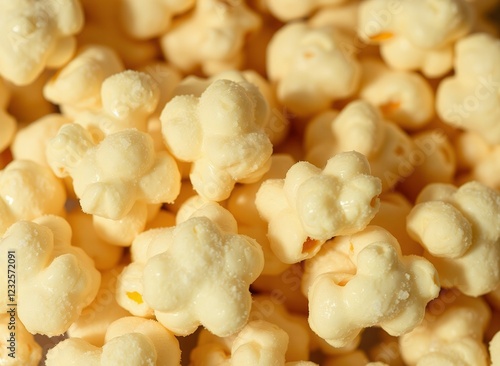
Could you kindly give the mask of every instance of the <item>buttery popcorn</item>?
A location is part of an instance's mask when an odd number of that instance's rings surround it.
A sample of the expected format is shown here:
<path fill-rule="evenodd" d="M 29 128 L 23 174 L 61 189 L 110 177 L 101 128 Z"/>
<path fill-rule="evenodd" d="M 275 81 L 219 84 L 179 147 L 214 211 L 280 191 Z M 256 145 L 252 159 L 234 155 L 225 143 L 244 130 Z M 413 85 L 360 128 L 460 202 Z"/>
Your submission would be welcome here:
<path fill-rule="evenodd" d="M 266 0 L 267 5 L 272 14 L 282 21 L 286 22 L 294 19 L 298 19 L 306 17 L 319 8 L 323 6 L 336 5 L 347 2 L 349 0 L 314 0 L 310 1 L 292 0 Z"/>
<path fill-rule="evenodd" d="M 0 152 L 6 149 L 10 144 L 15 135 L 17 127 L 16 120 L 9 113 L 5 112 L 9 101 L 10 93 L 7 87 L 2 79 L 0 79 L 0 132 L 1 130 L 0 139 Z"/>
<path fill-rule="evenodd" d="M 268 233 L 271 249 L 278 258 L 285 263 L 295 263 L 314 256 L 325 242 L 335 236 L 353 233 L 363 229 L 375 215 L 379 206 L 378 196 L 381 192 L 380 180 L 370 175 L 370 168 L 365 157 L 359 153 L 353 151 L 339 154 L 330 159 L 322 170 L 307 162 L 296 163 L 288 170 L 285 179 L 271 179 L 264 182 L 257 193 L 255 204 L 261 216 L 269 224 Z"/>
<path fill-rule="evenodd" d="M 32 334 L 29 333 L 19 319 L 9 313 L 7 308 L 0 316 L 0 364 L 3 366 L 38 366 L 42 357 L 42 350 L 40 346 L 35 340 Z M 9 356 L 9 353 L 15 354 L 15 358 Z M 12 328 L 13 324 L 15 328 Z"/>
<path fill-rule="evenodd" d="M 499 243 L 500 233 L 500 194 L 493 190 L 477 182 L 469 182 L 458 188 L 450 184 L 431 184 L 424 188 L 417 199 L 416 204 L 407 218 L 407 229 L 410 236 L 424 247 L 425 251 L 424 255 L 436 268 L 439 274 L 441 285 L 446 288 L 457 288 L 465 294 L 471 296 L 480 296 L 491 291 L 500 284 L 500 247 Z"/>
<path fill-rule="evenodd" d="M 205 89 L 199 98 L 193 95 L 179 95 L 166 104 L 161 116 L 163 134 L 167 147 L 177 159 L 193 163 L 190 175 L 191 182 L 198 194 L 210 200 L 219 201 L 228 198 L 236 182 L 251 183 L 259 180 L 269 168 L 272 145 L 264 130 L 263 126 L 268 118 L 267 104 L 255 85 L 243 81 L 238 83 L 228 80 L 216 80 Z"/>
<path fill-rule="evenodd" d="M 71 246 L 71 228 L 65 220 L 57 216 L 48 215 L 38 218 L 32 221 L 18 221 L 9 228 L 0 241 L 0 250 L 5 258 L 8 250 L 15 250 L 17 259 L 19 264 L 17 270 L 18 285 L 17 292 L 17 310 L 19 318 L 29 332 L 33 334 L 38 333 L 52 336 L 64 333 L 79 316 L 85 306 L 89 305 L 96 296 L 100 282 L 100 273 L 96 270 L 92 261 L 82 249 Z M 0 290 L 1 297 L 0 307 L 5 308 L 8 300 L 6 284 Z M 2 265 L 3 272 L 7 274 L 6 261 Z"/>
<path fill-rule="evenodd" d="M 436 270 L 427 260 L 417 256 L 402 256 L 397 240 L 384 229 L 374 226 L 369 226 L 364 230 L 351 235 L 339 236 L 323 245 L 322 250 L 313 258 L 305 261 L 305 272 L 302 282 L 302 288 L 309 300 L 309 322 L 311 329 L 334 347 L 342 347 L 354 339 L 363 328 L 378 325 L 392 335 L 401 335 L 413 329 L 422 321 L 427 303 L 439 294 L 439 282 Z"/>

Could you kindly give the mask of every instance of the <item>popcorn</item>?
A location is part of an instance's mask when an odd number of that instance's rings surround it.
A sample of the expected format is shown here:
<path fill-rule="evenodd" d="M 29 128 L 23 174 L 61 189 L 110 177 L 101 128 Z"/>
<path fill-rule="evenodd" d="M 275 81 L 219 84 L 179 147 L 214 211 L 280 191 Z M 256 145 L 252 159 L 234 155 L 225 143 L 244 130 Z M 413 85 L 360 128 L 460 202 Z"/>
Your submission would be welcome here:
<path fill-rule="evenodd" d="M 172 366 L 180 364 L 180 351 L 177 339 L 156 321 L 132 317 L 126 317 L 117 320 L 110 325 L 106 334 L 106 342 L 102 348 L 94 346 L 79 338 L 70 338 L 58 344 L 48 352 L 46 366 L 59 366 L 68 365 L 71 359 L 79 364 L 92 366 L 105 365 L 123 365 L 138 366 L 147 365 Z"/>
<path fill-rule="evenodd" d="M 416 130 L 421 128 L 429 122 L 434 115 L 434 93 L 429 83 L 426 79 L 415 72 L 396 70 L 391 70 L 382 62 L 374 58 L 369 58 L 361 61 L 362 71 L 363 71 L 359 91 L 360 98 L 379 108 L 384 117 L 396 123 L 403 128 L 411 130 Z"/>
<path fill-rule="evenodd" d="M 40 346 L 35 340 L 33 336 L 26 329 L 17 317 L 12 317 L 8 312 L 0 314 L 0 364 L 3 366 L 38 366 L 42 357 L 42 350 Z M 15 355 L 15 357 L 8 356 L 10 354 Z M 12 324 L 15 324 L 15 328 L 12 328 Z M 9 323 L 11 324 L 9 328 Z"/>
<path fill-rule="evenodd" d="M 500 194 L 493 190 L 477 182 L 471 182 L 463 185 L 459 188 L 449 184 L 430 184 L 422 191 L 417 199 L 416 204 L 407 218 L 407 229 L 410 236 L 421 244 L 425 249 L 424 256 L 437 268 L 442 286 L 446 288 L 457 288 L 465 294 L 471 296 L 479 296 L 491 291 L 500 284 L 500 228 L 498 224 L 500 217 Z"/>
<path fill-rule="evenodd" d="M 326 161 L 337 153 L 354 150 L 366 156 L 369 162 L 374 176 L 380 178 L 382 182 L 382 190 L 385 191 L 393 187 L 401 178 L 403 164 L 409 161 L 410 156 L 413 145 L 409 136 L 396 125 L 383 119 L 378 110 L 365 101 L 360 100 L 349 103 L 339 114 L 335 111 L 328 111 L 320 114 L 311 121 L 306 128 L 305 142 L 306 160 L 320 167 L 325 165 Z"/>
<path fill-rule="evenodd" d="M 50 101 L 58 105 L 65 115 L 75 116 L 80 112 L 87 110 L 97 111 L 102 107 L 101 96 L 101 87 L 105 79 L 112 75 L 123 71 L 124 67 L 117 53 L 111 48 L 105 46 L 95 45 L 89 45 L 81 47 L 74 58 L 54 75 L 45 85 L 43 91 L 44 96 Z"/>
<path fill-rule="evenodd" d="M 166 32 L 170 25 L 173 17 L 177 15 L 185 12 L 191 8 L 194 4 L 196 0 L 156 0 L 145 2 L 134 0 L 124 0 L 121 5 L 120 12 L 123 28 L 132 37 L 138 39 L 148 39 L 160 36 Z"/>
<path fill-rule="evenodd" d="M 251 183 L 259 180 L 269 168 L 272 146 L 262 127 L 268 119 L 268 111 L 266 102 L 256 87 L 246 82 L 235 82 L 227 80 L 215 80 L 199 97 L 184 95 L 173 98 L 165 107 L 161 115 L 163 135 L 168 148 L 178 160 L 193 162 L 190 176 L 194 189 L 202 196 L 210 200 L 219 201 L 228 198 L 236 182 Z"/>
<path fill-rule="evenodd" d="M 17 276 L 17 310 L 19 318 L 29 332 L 33 334 L 38 333 L 52 336 L 64 333 L 79 316 L 85 306 L 89 305 L 96 296 L 100 281 L 100 274 L 94 267 L 92 260 L 79 248 L 71 246 L 71 228 L 64 219 L 56 216 L 44 216 L 32 221 L 18 221 L 9 228 L 0 241 L 0 250 L 5 258 L 8 250 L 15 250 L 18 263 L 16 270 Z M 0 307 L 5 308 L 8 302 L 7 287 L 5 284 L 0 290 L 1 294 Z M 6 260 L 2 266 L 2 272 L 7 273 Z"/>
<path fill-rule="evenodd" d="M 29 0 L 21 0 L 14 3 L 2 2 L 0 6 L 0 32 L 2 36 L 0 40 L 0 74 L 6 79 L 18 85 L 25 85 L 31 83 L 41 74 L 45 67 L 58 67 L 67 62 L 73 54 L 76 44 L 73 36 L 80 31 L 83 25 L 83 13 L 79 2 L 75 0 L 45 0 L 41 1 Z"/>
<path fill-rule="evenodd" d="M 355 234 L 337 237 L 326 243 L 318 254 L 305 262 L 305 272 L 302 284 L 303 293 L 307 293 L 309 301 L 309 324 L 312 330 L 334 347 L 344 346 L 354 339 L 363 328 L 377 325 L 392 335 L 401 335 L 413 329 L 422 321 L 427 303 L 439 294 L 439 284 L 436 270 L 429 262 L 419 256 L 402 256 L 396 239 L 384 229 L 374 226 L 369 226 L 364 230 Z"/>
<path fill-rule="evenodd" d="M 489 344 L 489 348 L 491 357 L 491 364 L 492 366 L 496 366 L 500 365 L 500 331 L 496 333 L 496 334 Z"/>
<path fill-rule="evenodd" d="M 427 312 L 423 323 L 410 332 L 401 336 L 399 342 L 402 356 L 407 365 L 457 365 L 484 366 L 489 365 L 487 361 L 488 358 L 486 348 L 482 341 L 483 335 L 490 318 L 490 311 L 483 299 L 459 295 L 453 302 L 447 301 L 444 309 L 440 307 L 440 313 L 434 315 L 431 310 Z"/>
<path fill-rule="evenodd" d="M 119 220 L 128 214 L 134 207 L 173 201 L 180 191 L 180 175 L 175 162 L 171 156 L 165 152 L 154 153 L 152 138 L 145 133 L 132 129 L 127 129 L 108 135 L 101 142 L 96 141 L 90 133 L 78 124 L 70 124 L 62 127 L 56 137 L 50 140 L 47 150 L 48 162 L 58 177 L 72 176 L 74 188 L 84 212 L 110 219 Z"/>
<path fill-rule="evenodd" d="M 437 111 L 443 121 L 453 126 L 480 134 L 489 144 L 500 144 L 500 128 L 497 122 L 500 117 L 500 100 L 499 96 L 500 84 L 500 40 L 487 34 L 477 33 L 461 39 L 456 45 L 455 74 L 441 81 L 437 90 L 436 105 Z"/>
<path fill-rule="evenodd" d="M 265 181 L 261 186 L 257 194 L 255 203 L 262 218 L 269 223 L 268 236 L 274 254 L 284 263 L 295 263 L 314 256 L 326 241 L 337 235 L 345 235 L 362 230 L 375 215 L 379 207 L 379 201 L 377 197 L 381 192 L 380 180 L 370 175 L 370 168 L 365 157 L 357 152 L 345 152 L 337 155 L 330 159 L 322 171 L 308 162 L 298 162 L 288 170 L 285 179 L 273 179 Z"/>
<path fill-rule="evenodd" d="M 346 98 L 354 94 L 359 83 L 361 68 L 358 61 L 350 54 L 343 50 L 342 44 L 348 44 L 349 40 L 334 28 L 326 26 L 317 28 L 313 28 L 303 22 L 295 22 L 284 26 L 275 33 L 269 44 L 267 52 L 267 72 L 271 81 L 275 84 L 278 98 L 292 113 L 298 116 L 308 116 L 326 110 L 334 100 Z"/>
<path fill-rule="evenodd" d="M 166 59 L 183 72 L 191 72 L 200 67 L 205 75 L 213 75 L 224 70 L 237 69 L 241 66 L 243 59 L 242 51 L 245 41 L 245 37 L 258 29 L 261 24 L 260 17 L 249 8 L 243 1 L 229 2 L 222 0 L 199 0 L 193 12 L 173 24 L 171 30 L 161 38 L 161 46 Z"/>
<path fill-rule="evenodd" d="M 424 75 L 430 78 L 440 77 L 447 73 L 452 68 L 454 43 L 469 32 L 472 27 L 474 18 L 466 0 L 412 0 L 408 1 L 398 0 L 369 0 L 362 2 L 359 12 L 359 23 L 358 34 L 364 41 L 380 45 L 380 51 L 383 59 L 391 68 L 399 70 L 421 70 Z"/>
<path fill-rule="evenodd" d="M 0 131 L 2 132 L 0 135 L 0 152 L 4 151 L 8 147 L 12 141 L 16 132 L 17 126 L 16 120 L 8 113 L 6 111 L 7 106 L 9 99 L 9 91 L 6 86 L 4 82 L 0 79 Z"/>
<path fill-rule="evenodd" d="M 341 4 L 348 1 L 344 0 L 314 0 L 310 1 L 292 0 L 266 0 L 267 5 L 272 14 L 282 21 L 285 22 L 306 17 L 322 6 L 335 5 Z"/>
<path fill-rule="evenodd" d="M 58 215 L 63 214 L 66 197 L 64 186 L 52 173 L 49 169 L 31 161 L 25 160 L 16 160 L 8 164 L 5 169 L 0 171 L 0 235 L 4 234 L 7 229 L 13 224 L 21 220 L 32 220 L 40 216 L 47 214 L 53 214 Z"/>

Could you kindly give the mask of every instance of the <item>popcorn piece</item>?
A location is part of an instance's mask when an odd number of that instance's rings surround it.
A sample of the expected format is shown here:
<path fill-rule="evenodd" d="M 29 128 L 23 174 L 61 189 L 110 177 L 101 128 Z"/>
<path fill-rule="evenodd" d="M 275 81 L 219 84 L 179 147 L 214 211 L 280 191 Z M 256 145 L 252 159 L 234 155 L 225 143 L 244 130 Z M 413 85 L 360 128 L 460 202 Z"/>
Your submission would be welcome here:
<path fill-rule="evenodd" d="M 53 214 L 58 215 L 63 213 L 66 196 L 65 190 L 63 185 L 52 173 L 49 169 L 31 161 L 25 160 L 15 160 L 8 165 L 4 170 L 0 171 L 0 235 L 4 234 L 11 225 L 20 220 L 32 220 L 40 216 L 47 214 Z"/>
<path fill-rule="evenodd" d="M 497 122 L 500 117 L 500 99 L 499 95 L 500 87 L 500 40 L 489 35 L 478 33 L 462 39 L 456 43 L 455 74 L 443 80 L 439 85 L 437 92 L 436 106 L 439 116 L 448 124 L 470 131 L 478 132 L 489 144 L 500 144 L 500 127 Z"/>
<path fill-rule="evenodd" d="M 410 174 L 413 169 L 410 160 L 413 144 L 409 136 L 396 125 L 383 119 L 378 110 L 365 101 L 360 100 L 349 103 L 340 113 L 333 111 L 324 112 L 313 119 L 307 126 L 305 139 L 306 159 L 319 167 L 324 166 L 327 160 L 337 153 L 354 150 L 366 156 L 369 162 L 374 176 L 380 178 L 382 182 L 382 190 L 385 191 L 391 188 L 401 179 Z M 407 165 L 410 165 L 410 172 L 406 171 Z"/>
<path fill-rule="evenodd" d="M 414 72 L 388 69 L 384 63 L 374 58 L 361 60 L 362 69 L 363 69 L 359 94 L 361 98 L 369 102 L 380 109 L 385 118 L 395 122 L 403 128 L 411 130 L 419 129 L 426 125 L 434 115 L 434 94 L 431 87 L 425 78 Z"/>
<path fill-rule="evenodd" d="M 79 338 L 70 338 L 58 344 L 48 352 L 46 366 L 65 366 L 72 361 L 71 365 L 86 365 L 90 366 L 109 365 L 119 365 L 142 366 L 148 365 L 167 366 L 175 366 L 180 364 L 180 353 L 179 344 L 176 338 L 156 321 L 132 317 L 126 317 L 113 322 L 109 327 L 106 334 L 106 342 L 102 348 L 94 346 Z"/>
<path fill-rule="evenodd" d="M 59 129 L 65 124 L 69 123 L 71 119 L 59 114 L 49 114 L 31 123 L 17 132 L 11 146 L 11 149 L 14 159 L 21 160 L 31 160 L 43 166 L 49 167 L 46 157 L 46 148 L 49 140 L 57 135 Z"/>
<path fill-rule="evenodd" d="M 432 304 L 426 313 L 424 322 L 409 333 L 401 336 L 399 342 L 402 355 L 407 365 L 447 365 L 484 366 L 488 365 L 486 348 L 482 341 L 483 335 L 490 318 L 490 311 L 486 303 L 481 298 L 472 298 L 461 295 L 452 297 L 445 293 L 444 308 L 439 306 L 439 313 L 432 311 Z M 440 301 L 441 297 L 434 301 Z"/>
<path fill-rule="evenodd" d="M 5 111 L 8 103 L 10 94 L 8 89 L 4 82 L 0 78 L 0 132 L 1 130 L 0 139 L 0 152 L 4 151 L 10 144 L 16 132 L 17 127 L 16 120 L 9 114 Z"/>
<path fill-rule="evenodd" d="M 470 182 L 458 188 L 448 184 L 431 184 L 422 191 L 417 199 L 416 205 L 407 218 L 407 229 L 410 236 L 421 244 L 425 249 L 424 257 L 428 259 L 437 269 L 443 287 L 448 288 L 455 287 L 468 296 L 478 296 L 491 291 L 500 284 L 500 219 L 500 194 L 477 182 Z"/>
<path fill-rule="evenodd" d="M 62 127 L 56 137 L 50 140 L 47 150 L 48 162 L 58 177 L 72 176 L 74 188 L 84 212 L 115 220 L 121 219 L 131 211 L 136 205 L 146 207 L 146 204 L 156 204 L 173 201 L 179 193 L 180 187 L 180 175 L 174 160 L 168 153 L 164 152 L 155 153 L 152 138 L 145 133 L 132 129 L 123 130 L 107 136 L 102 141 L 97 142 L 90 133 L 78 124 L 70 124 Z"/>
<path fill-rule="evenodd" d="M 116 290 L 117 278 L 124 266 L 117 266 L 109 270 L 101 272 L 101 283 L 95 299 L 88 306 L 83 309 L 81 314 L 77 321 L 72 324 L 67 331 L 67 335 L 71 338 L 80 338 L 95 346 L 100 347 L 104 346 L 106 332 L 112 322 L 131 315 L 130 313 L 118 305 L 115 298 Z"/>
<path fill-rule="evenodd" d="M 497 332 L 496 334 L 490 342 L 489 344 L 489 348 L 491 359 L 491 366 L 499 366 L 500 364 L 500 332 Z"/>
<path fill-rule="evenodd" d="M 91 303 L 97 293 L 100 282 L 100 274 L 94 267 L 92 260 L 80 249 L 70 245 L 71 237 L 71 228 L 65 220 L 56 216 L 44 216 L 32 221 L 19 221 L 10 227 L 0 241 L 0 249 L 3 258 L 7 257 L 8 251 L 15 251 L 18 264 L 16 269 L 17 273 L 17 309 L 19 318 L 31 334 L 39 333 L 51 336 L 64 333 L 79 316 L 83 308 Z M 10 300 L 7 294 L 7 286 L 2 286 L 1 293 L 0 307 L 4 309 Z M 7 261 L 1 271 L 7 273 Z"/>
<path fill-rule="evenodd" d="M 420 323 L 424 316 L 426 304 L 439 294 L 439 285 L 436 270 L 428 261 L 417 256 L 402 256 L 397 240 L 384 229 L 371 225 L 363 231 L 352 235 L 340 236 L 326 243 L 315 257 L 306 261 L 302 287 L 309 300 L 309 322 L 311 329 L 334 347 L 344 346 L 354 339 L 363 328 L 379 325 L 390 334 L 397 336 L 408 332 Z"/>
<path fill-rule="evenodd" d="M 249 183 L 259 180 L 269 168 L 272 146 L 262 127 L 268 119 L 268 111 L 266 102 L 256 87 L 246 82 L 237 83 L 229 80 L 216 80 L 198 97 L 186 95 L 177 96 L 166 105 L 161 115 L 163 135 L 169 149 L 177 159 L 193 162 L 190 178 L 194 188 L 200 195 L 210 200 L 219 201 L 228 198 L 236 182 Z"/>
<path fill-rule="evenodd" d="M 360 65 L 354 57 L 343 50 L 343 45 L 349 43 L 348 39 L 332 27 L 326 27 L 313 28 L 303 22 L 295 22 L 284 26 L 276 32 L 268 46 L 267 65 L 267 72 L 271 81 L 276 84 L 278 99 L 294 114 L 300 116 L 307 116 L 327 109 L 333 101 L 351 96 L 355 92 L 358 85 L 361 73 Z"/>
<path fill-rule="evenodd" d="M 310 1 L 294 0 L 265 0 L 272 14 L 282 21 L 285 22 L 306 17 L 311 14 L 320 7 L 331 5 L 338 5 L 348 1 L 344 0 L 314 0 Z"/>
<path fill-rule="evenodd" d="M 120 12 L 123 28 L 132 37 L 138 39 L 148 39 L 160 36 L 166 32 L 170 25 L 173 17 L 186 11 L 193 7 L 195 0 L 156 0 L 145 2 L 134 0 L 126 0 L 122 2 Z"/>
<path fill-rule="evenodd" d="M 28 0 L 24 0 L 13 3 L 3 1 L 0 6 L 0 49 L 0 72 L 3 77 L 19 85 L 27 85 L 36 79 L 46 67 L 58 67 L 67 62 L 73 54 L 76 44 L 73 36 L 81 30 L 84 21 L 81 7 L 79 2 L 75 0 L 46 0 L 42 1 Z"/>
<path fill-rule="evenodd" d="M 244 1 L 229 2 L 225 0 L 199 0 L 193 12 L 184 18 L 174 22 L 171 29 L 161 38 L 161 45 L 166 59 L 185 73 L 190 73 L 200 66 L 206 75 L 213 75 L 221 71 L 239 68 L 243 60 L 242 49 L 247 35 L 257 30 L 261 24 L 260 17 L 248 8 Z"/>
<path fill-rule="evenodd" d="M 8 312 L 0 314 L 0 364 L 3 366 L 38 366 L 42 356 L 42 349 L 33 336 L 26 329 L 19 319 Z"/>
<path fill-rule="evenodd" d="M 43 93 L 46 98 L 59 106 L 65 115 L 75 116 L 80 112 L 84 110 L 90 110 L 97 111 L 102 107 L 101 98 L 101 86 L 104 80 L 112 75 L 123 71 L 124 67 L 117 53 L 109 47 L 97 45 L 89 45 L 81 47 L 73 59 L 55 74 L 44 87 Z"/>
<path fill-rule="evenodd" d="M 279 259 L 286 263 L 295 263 L 314 256 L 325 242 L 334 236 L 351 234 L 363 229 L 375 215 L 379 207 L 379 201 L 377 197 L 381 191 L 380 181 L 370 175 L 370 168 L 365 157 L 357 152 L 347 152 L 336 155 L 328 161 L 323 171 L 307 162 L 299 162 L 289 169 L 285 179 L 274 179 L 265 181 L 258 191 L 255 203 L 263 219 L 269 223 L 268 234 L 272 250 Z"/>
<path fill-rule="evenodd" d="M 395 0 L 368 0 L 361 4 L 359 14 L 359 25 L 358 34 L 364 41 L 380 45 L 380 49 L 383 59 L 391 68 L 399 70 L 421 70 L 425 76 L 432 78 L 439 77 L 450 71 L 453 61 L 453 46 L 456 41 L 468 33 L 472 28 L 474 17 L 466 0 Z"/>

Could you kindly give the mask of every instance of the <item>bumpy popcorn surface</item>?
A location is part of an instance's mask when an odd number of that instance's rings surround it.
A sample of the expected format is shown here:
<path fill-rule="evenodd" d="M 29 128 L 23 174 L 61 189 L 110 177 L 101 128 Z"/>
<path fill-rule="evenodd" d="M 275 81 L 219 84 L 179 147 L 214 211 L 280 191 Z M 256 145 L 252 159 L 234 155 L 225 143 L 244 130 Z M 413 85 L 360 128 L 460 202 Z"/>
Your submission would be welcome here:
<path fill-rule="evenodd" d="M 40 216 L 47 214 L 51 214 L 58 215 L 63 214 L 66 195 L 64 186 L 52 173 L 49 168 L 40 165 L 34 162 L 26 160 L 15 160 L 8 165 L 5 169 L 0 171 L 0 235 L 2 235 L 11 225 L 20 220 L 32 220 Z"/>
<path fill-rule="evenodd" d="M 436 270 L 427 260 L 417 256 L 402 256 L 397 240 L 384 229 L 374 226 L 368 226 L 365 230 L 352 235 L 340 236 L 326 243 L 315 257 L 306 261 L 302 286 L 309 299 L 309 322 L 311 329 L 333 346 L 338 347 L 345 346 L 356 337 L 363 328 L 378 325 L 392 335 L 401 335 L 411 330 L 422 321 L 427 303 L 439 294 L 439 283 Z"/>
<path fill-rule="evenodd" d="M 208 0 L 198 0 L 194 11 L 184 19 L 180 19 L 172 25 L 172 29 L 167 34 L 161 38 L 161 45 L 166 59 L 181 70 L 185 72 L 191 72 L 200 66 L 206 75 L 212 75 L 225 70 L 238 69 L 243 62 L 242 51 L 245 41 L 244 37 L 260 28 L 261 18 L 255 13 L 242 1 Z"/>
<path fill-rule="evenodd" d="M 380 45 L 380 52 L 385 62 L 392 68 L 402 70 L 420 70 L 428 77 L 434 78 L 444 75 L 452 68 L 454 43 L 470 31 L 473 24 L 473 15 L 466 0 L 368 0 L 361 3 L 359 14 L 358 34 L 363 40 Z"/>
<path fill-rule="evenodd" d="M 261 217 L 269 223 L 268 232 L 271 248 L 278 258 L 286 263 L 295 263 L 314 256 L 320 249 L 323 243 L 335 236 L 349 234 L 363 229 L 376 214 L 379 204 L 378 195 L 381 191 L 380 180 L 370 175 L 370 168 L 365 157 L 358 152 L 345 152 L 337 155 L 330 159 L 322 170 L 307 162 L 298 162 L 288 170 L 285 179 L 273 179 L 265 181 L 261 186 L 256 197 L 256 205 Z"/>
<path fill-rule="evenodd" d="M 180 351 L 177 339 L 156 321 L 132 317 L 124 317 L 113 322 L 109 327 L 106 334 L 106 343 L 101 347 L 97 347 L 80 338 L 70 338 L 60 343 L 48 352 L 46 366 L 84 365 L 93 366 L 105 365 L 116 366 L 120 365 L 141 366 L 155 365 L 160 366 L 176 366 L 180 364 Z"/>
<path fill-rule="evenodd" d="M 17 309 L 19 318 L 29 332 L 33 334 L 38 333 L 52 336 L 64 333 L 79 316 L 83 308 L 92 302 L 97 293 L 100 282 L 100 274 L 95 268 L 91 259 L 79 248 L 71 246 L 71 228 L 65 220 L 56 216 L 44 216 L 32 221 L 18 221 L 9 228 L 0 241 L 0 250 L 6 259 L 8 250 L 14 250 L 18 261 L 17 276 Z M 7 285 L 1 288 L 1 307 L 5 308 L 9 300 L 7 293 Z M 3 272 L 7 273 L 7 262 L 1 265 Z"/>
<path fill-rule="evenodd" d="M 483 335 L 491 316 L 491 312 L 485 301 L 480 298 L 471 298 L 453 291 L 442 294 L 436 301 L 442 302 L 440 306 L 433 307 L 431 302 L 423 323 L 410 332 L 401 336 L 399 341 L 401 353 L 407 365 L 427 365 L 431 366 L 444 365 L 485 366 L 489 365 L 486 348 L 482 341 Z"/>
<path fill-rule="evenodd" d="M 21 0 L 16 2 L 4 1 L 0 2 L 0 63 L 0 74 L 6 79 L 20 85 L 25 85 L 34 81 L 46 67 L 58 67 L 65 64 L 72 56 L 77 43 L 73 36 L 83 28 L 83 14 L 80 3 L 76 0 Z"/>
<path fill-rule="evenodd" d="M 373 175 L 381 179 L 382 185 L 384 191 L 394 186 L 398 181 L 401 175 L 401 165 L 408 160 L 413 146 L 411 139 L 405 132 L 396 125 L 384 119 L 378 110 L 366 101 L 360 100 L 351 102 L 339 113 L 335 111 L 328 111 L 318 115 L 307 126 L 305 139 L 306 159 L 317 166 L 323 166 L 330 157 L 337 153 L 354 150 L 366 156 L 370 164 Z"/>
<path fill-rule="evenodd" d="M 454 60 L 455 74 L 443 80 L 439 85 L 437 92 L 436 108 L 441 118 L 446 122 L 454 126 L 467 130 L 478 132 L 489 144 L 500 144 L 500 127 L 497 122 L 500 117 L 500 39 L 484 33 L 477 33 L 462 39 L 456 45 L 456 56 Z"/>
<path fill-rule="evenodd" d="M 256 86 L 246 82 L 237 83 L 229 80 L 215 80 L 199 97 L 184 95 L 173 98 L 165 107 L 161 115 L 163 135 L 167 146 L 176 158 L 183 161 L 193 162 L 190 176 L 194 189 L 203 197 L 217 201 L 227 199 L 236 182 L 247 183 L 257 181 L 269 169 L 272 145 L 264 130 L 263 126 L 267 120 L 269 111 L 266 103 Z"/>
<path fill-rule="evenodd" d="M 293 113 L 299 116 L 310 115 L 327 109 L 333 101 L 351 96 L 355 92 L 359 82 L 361 71 L 359 63 L 354 56 L 343 49 L 342 45 L 349 44 L 350 40 L 334 28 L 327 26 L 315 28 L 310 26 L 303 22 L 294 22 L 284 26 L 275 33 L 268 46 L 267 53 L 267 72 L 270 80 L 276 84 L 278 99 Z"/>
<path fill-rule="evenodd" d="M 137 205 L 153 204 L 173 201 L 178 195 L 180 188 L 180 174 L 173 158 L 166 152 L 155 153 L 152 138 L 147 134 L 134 129 L 127 129 L 108 135 L 101 141 L 96 141 L 89 131 L 77 124 L 70 124 L 62 127 L 56 137 L 51 140 L 47 149 L 48 162 L 58 177 L 72 176 L 74 189 L 84 212 L 115 220 L 122 218 L 126 215 Z"/>
<path fill-rule="evenodd" d="M 407 218 L 407 229 L 409 234 L 425 248 L 424 256 L 435 266 L 439 274 L 441 285 L 446 288 L 456 287 L 465 294 L 472 296 L 479 296 L 494 290 L 500 283 L 500 194 L 496 191 L 489 188 L 477 182 L 469 182 L 459 188 L 448 184 L 432 184 L 423 189 L 418 198 L 415 206 Z"/>

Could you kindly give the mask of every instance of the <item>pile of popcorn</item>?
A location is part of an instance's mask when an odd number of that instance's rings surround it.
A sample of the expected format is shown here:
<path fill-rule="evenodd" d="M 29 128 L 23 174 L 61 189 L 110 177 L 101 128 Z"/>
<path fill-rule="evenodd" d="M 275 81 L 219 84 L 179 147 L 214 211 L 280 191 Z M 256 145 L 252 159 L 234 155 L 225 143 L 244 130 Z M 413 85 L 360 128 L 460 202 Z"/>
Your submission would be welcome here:
<path fill-rule="evenodd" d="M 380 366 L 500 366 L 500 29 L 492 18 L 499 1 L 470 0 L 0 0 L 0 365 L 117 365 Z"/>

